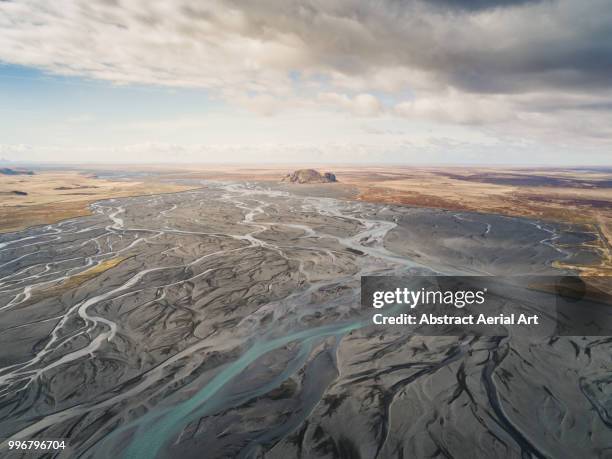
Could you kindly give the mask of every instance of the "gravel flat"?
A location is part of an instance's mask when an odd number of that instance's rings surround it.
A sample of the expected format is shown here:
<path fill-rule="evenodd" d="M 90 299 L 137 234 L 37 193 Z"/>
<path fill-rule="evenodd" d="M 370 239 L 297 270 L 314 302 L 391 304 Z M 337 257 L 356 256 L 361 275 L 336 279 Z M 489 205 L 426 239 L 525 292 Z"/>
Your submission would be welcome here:
<path fill-rule="evenodd" d="M 494 337 L 416 337 L 396 328 L 369 328 L 359 304 L 359 276 L 428 273 L 504 275 L 557 273 L 553 261 L 591 258 L 582 245 L 590 236 L 579 229 L 526 219 L 483 214 L 369 204 L 350 200 L 348 188 L 269 186 L 258 183 L 208 183 L 201 189 L 179 193 L 101 201 L 92 205 L 94 215 L 0 236 L 0 438 L 69 438 L 73 457 L 179 457 L 183 458 L 258 457 L 280 458 L 495 457 L 609 457 L 612 448 L 610 339 L 569 336 L 529 341 Z"/>

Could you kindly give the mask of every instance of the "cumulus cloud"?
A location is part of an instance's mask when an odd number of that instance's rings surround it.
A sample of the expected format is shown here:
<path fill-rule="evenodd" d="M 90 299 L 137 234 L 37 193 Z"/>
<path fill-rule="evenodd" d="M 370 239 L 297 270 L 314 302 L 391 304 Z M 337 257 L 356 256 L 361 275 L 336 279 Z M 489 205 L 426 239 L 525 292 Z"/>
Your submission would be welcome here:
<path fill-rule="evenodd" d="M 568 122 L 570 109 L 552 100 L 560 95 L 576 109 L 608 118 L 612 104 L 612 10 L 607 0 L 433 0 L 382 0 L 374 2 L 367 0 L 210 0 L 206 1 L 116 0 L 17 0 L 0 3 L 0 61 L 36 67 L 54 73 L 106 80 L 118 84 L 141 84 L 204 88 L 214 96 L 265 115 L 296 108 L 341 108 L 359 116 L 386 115 L 440 120 L 451 123 L 470 124 L 522 123 L 523 119 Z"/>
<path fill-rule="evenodd" d="M 319 93 L 319 99 L 321 102 L 346 109 L 359 116 L 374 116 L 380 114 L 382 110 L 382 105 L 376 97 L 367 93 L 360 93 L 351 98 L 345 94 L 341 94 L 333 92 Z"/>
<path fill-rule="evenodd" d="M 486 96 L 475 94 L 467 94 L 454 91 L 448 93 L 419 98 L 412 101 L 398 103 L 394 108 L 396 113 L 401 116 L 411 118 L 424 118 L 437 121 L 460 124 L 475 125 L 504 122 L 516 119 L 516 106 L 510 102 L 506 96 Z"/>

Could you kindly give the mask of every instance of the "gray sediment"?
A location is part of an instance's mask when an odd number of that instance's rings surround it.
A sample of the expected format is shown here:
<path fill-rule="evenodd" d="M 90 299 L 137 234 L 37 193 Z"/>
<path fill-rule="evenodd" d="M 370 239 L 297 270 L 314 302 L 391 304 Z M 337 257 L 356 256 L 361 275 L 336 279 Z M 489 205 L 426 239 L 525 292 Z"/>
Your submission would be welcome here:
<path fill-rule="evenodd" d="M 552 340 L 517 341 L 506 338 L 433 338 L 409 336 L 400 329 L 372 329 L 361 321 L 359 301 L 359 277 L 366 274 L 448 273 L 509 275 L 558 273 L 552 262 L 594 256 L 580 247 L 589 236 L 578 228 L 563 228 L 548 222 L 483 214 L 371 204 L 353 201 L 351 187 L 210 183 L 207 188 L 182 193 L 101 201 L 93 205 L 94 215 L 0 236 L 0 438 L 69 438 L 75 455 L 83 457 L 201 457 L 203 449 L 209 457 L 487 457 L 604 457 L 610 445 L 610 404 L 604 387 L 609 387 L 609 340 L 563 337 Z M 106 261 L 121 259 L 119 265 L 72 287 L 67 281 Z"/>

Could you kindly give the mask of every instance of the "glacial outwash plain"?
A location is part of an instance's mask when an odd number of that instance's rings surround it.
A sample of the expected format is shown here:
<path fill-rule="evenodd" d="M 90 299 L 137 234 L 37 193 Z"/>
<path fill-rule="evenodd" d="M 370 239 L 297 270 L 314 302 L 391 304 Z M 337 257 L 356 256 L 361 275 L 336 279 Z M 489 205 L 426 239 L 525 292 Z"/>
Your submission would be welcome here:
<path fill-rule="evenodd" d="M 281 180 L 296 167 L 163 166 L 110 168 L 92 167 L 58 171 L 34 168 L 34 175 L 0 175 L 0 439 L 66 439 L 71 451 L 42 457 L 118 458 L 520 458 L 608 458 L 612 456 L 612 339 L 608 337 L 568 336 L 526 339 L 507 337 L 427 337 L 410 335 L 402 327 L 373 328 L 359 303 L 361 275 L 457 274 L 478 275 L 578 274 L 585 277 L 611 274 L 612 169 L 539 169 L 328 167 L 318 169 L 335 173 L 336 182 L 299 184 Z M 13 451 L 14 457 L 33 457 Z"/>

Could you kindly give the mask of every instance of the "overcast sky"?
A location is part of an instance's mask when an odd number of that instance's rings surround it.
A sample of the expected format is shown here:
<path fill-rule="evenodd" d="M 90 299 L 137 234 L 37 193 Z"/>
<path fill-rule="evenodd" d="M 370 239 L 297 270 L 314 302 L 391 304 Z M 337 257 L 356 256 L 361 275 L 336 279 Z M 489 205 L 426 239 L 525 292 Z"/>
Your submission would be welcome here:
<path fill-rule="evenodd" d="M 37 161 L 290 162 L 612 165 L 612 6 L 609 0 L 257 0 L 168 1 L 142 0 L 0 0 L 0 159 Z"/>

